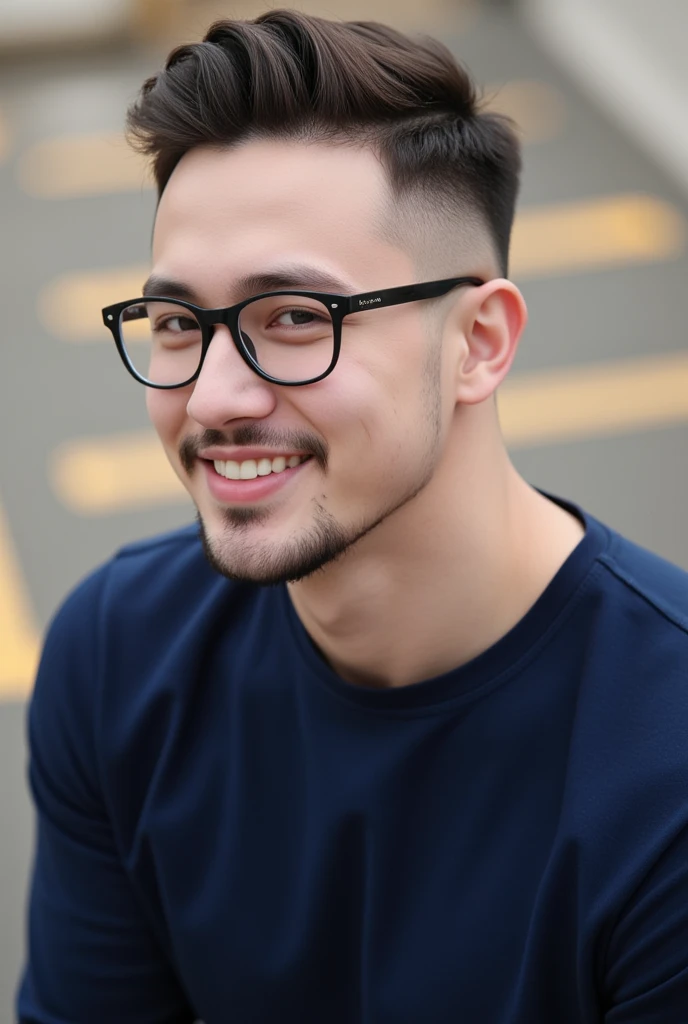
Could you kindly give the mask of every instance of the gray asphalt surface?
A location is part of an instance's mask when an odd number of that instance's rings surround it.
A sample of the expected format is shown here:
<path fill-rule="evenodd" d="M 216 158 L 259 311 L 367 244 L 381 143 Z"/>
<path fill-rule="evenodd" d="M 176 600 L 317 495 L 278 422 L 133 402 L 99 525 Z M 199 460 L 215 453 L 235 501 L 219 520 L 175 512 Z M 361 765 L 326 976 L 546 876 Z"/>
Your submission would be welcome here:
<path fill-rule="evenodd" d="M 40 322 L 36 307 L 37 294 L 60 273 L 146 262 L 153 202 L 150 192 L 53 201 L 30 198 L 18 188 L 15 160 L 30 143 L 61 132 L 120 129 L 126 105 L 158 61 L 144 54 L 117 54 L 47 64 L 26 62 L 0 67 L 0 104 L 14 129 L 14 155 L 0 167 L 0 301 L 4 362 L 0 388 L 3 445 L 0 451 L 0 496 L 33 610 L 41 628 L 71 586 L 124 542 L 189 522 L 190 508 L 186 501 L 101 517 L 79 517 L 59 502 L 45 469 L 58 443 L 86 435 L 103 436 L 147 427 L 143 391 L 127 378 L 111 345 L 67 345 L 50 336 Z M 532 318 L 514 370 L 562 367 L 686 350 L 684 315 L 688 261 L 685 255 L 667 262 L 582 272 L 558 278 L 530 279 L 522 285 Z M 688 202 L 657 167 L 572 88 L 505 12 L 479 22 L 460 38 L 444 37 L 482 82 L 504 82 L 514 78 L 550 82 L 564 97 L 564 119 L 559 135 L 526 148 L 522 206 L 637 191 L 664 198 L 688 216 Z M 688 476 L 686 469 L 688 420 L 681 426 L 519 450 L 513 454 L 517 467 L 532 484 L 576 501 L 636 541 L 688 568 Z M 24 777 L 24 701 L 0 701 L 0 1024 L 12 1021 L 12 998 L 22 957 L 24 899 L 32 845 L 32 818 Z"/>

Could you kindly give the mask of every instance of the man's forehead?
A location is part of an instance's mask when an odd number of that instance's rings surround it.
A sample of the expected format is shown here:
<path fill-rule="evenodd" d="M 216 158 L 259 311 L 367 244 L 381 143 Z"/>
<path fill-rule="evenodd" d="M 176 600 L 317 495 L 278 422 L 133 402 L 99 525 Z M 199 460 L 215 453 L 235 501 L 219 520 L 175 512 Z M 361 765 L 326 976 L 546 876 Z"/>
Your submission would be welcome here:
<path fill-rule="evenodd" d="M 197 147 L 183 156 L 171 176 L 160 200 L 157 217 L 193 215 L 201 217 L 230 216 L 236 219 L 297 216 L 306 217 L 311 209 L 315 219 L 327 212 L 332 219 L 346 219 L 349 212 L 363 213 L 380 207 L 389 190 L 380 163 L 369 149 L 338 144 L 311 143 L 277 140 L 255 140 L 228 148 Z"/>
<path fill-rule="evenodd" d="M 337 153 L 342 147 L 256 142 L 230 150 L 195 150 L 186 155 L 174 172 L 161 199 L 154 231 L 153 258 L 155 272 L 191 285 L 194 278 L 221 277 L 225 283 L 253 274 L 261 278 L 282 273 L 283 285 L 273 282 L 273 287 L 297 287 L 346 293 L 359 290 L 360 281 L 368 281 L 379 265 L 399 265 L 393 284 L 411 267 L 408 259 L 376 230 L 384 203 L 380 196 L 382 175 L 376 159 L 355 149 L 341 155 L 347 163 L 343 168 Z M 374 287 L 382 287 L 386 281 L 375 279 Z M 246 289 L 232 286 L 233 295 Z M 251 294 L 272 288 L 252 288 Z"/>

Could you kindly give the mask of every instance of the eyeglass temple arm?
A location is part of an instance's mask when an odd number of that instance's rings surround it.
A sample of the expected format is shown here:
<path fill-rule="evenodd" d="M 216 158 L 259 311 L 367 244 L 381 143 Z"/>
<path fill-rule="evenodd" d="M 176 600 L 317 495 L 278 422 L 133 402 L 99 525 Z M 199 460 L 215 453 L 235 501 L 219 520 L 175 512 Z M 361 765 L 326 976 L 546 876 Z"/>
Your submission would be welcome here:
<path fill-rule="evenodd" d="M 461 277 L 382 290 L 375 292 L 361 293 L 350 297 L 348 313 L 370 308 L 377 308 L 437 297 L 445 294 L 455 287 L 462 285 L 482 286 L 485 280 L 475 277 Z"/>

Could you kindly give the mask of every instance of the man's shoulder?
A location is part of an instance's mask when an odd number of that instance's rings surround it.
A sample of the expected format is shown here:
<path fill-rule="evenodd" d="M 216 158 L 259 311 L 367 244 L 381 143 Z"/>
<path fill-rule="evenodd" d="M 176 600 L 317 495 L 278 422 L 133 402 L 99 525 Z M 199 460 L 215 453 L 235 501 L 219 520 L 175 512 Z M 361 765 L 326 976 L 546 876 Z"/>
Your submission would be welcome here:
<path fill-rule="evenodd" d="M 218 574 L 210 565 L 205 556 L 198 529 L 194 524 L 123 545 L 106 561 L 86 575 L 68 594 L 56 612 L 50 628 L 82 635 L 84 631 L 94 627 L 109 634 L 119 626 L 124 627 L 129 623 L 138 623 L 137 633 L 154 623 L 160 625 L 166 621 L 172 621 L 191 605 L 197 605 L 206 594 L 231 591 L 238 586 Z"/>
<path fill-rule="evenodd" d="M 628 813 L 632 822 L 637 802 L 658 793 L 670 794 L 688 821 L 688 744 L 684 741 L 688 727 L 688 572 L 610 529 L 607 545 L 597 556 L 598 567 L 586 585 L 587 614 L 581 621 L 578 649 L 582 656 L 577 714 L 578 742 L 586 768 L 580 770 L 595 780 L 595 789 L 605 816 Z M 603 798 L 602 778 L 606 780 L 607 803 Z"/>
<path fill-rule="evenodd" d="M 650 720 L 654 722 L 656 738 L 661 749 L 664 738 L 677 728 L 684 732 L 688 727 L 688 573 L 680 567 L 612 530 L 610 542 L 598 557 L 602 572 L 596 574 L 600 589 L 593 588 L 586 641 L 589 650 L 597 652 L 593 662 L 605 683 L 600 683 L 599 697 L 607 702 L 605 714 L 623 717 L 621 707 L 629 714 L 628 728 L 639 726 L 642 734 Z M 688 782 L 688 746 L 681 744 L 681 768 Z"/>
<path fill-rule="evenodd" d="M 575 720 L 569 752 L 569 829 L 586 851 L 586 871 L 590 871 L 590 883 L 630 906 L 633 893 L 688 823 L 688 573 L 681 568 L 607 527 L 608 542 L 597 556 L 597 569 L 586 579 L 587 614 L 582 621 L 574 665 L 579 681 L 576 693 Z"/>
<path fill-rule="evenodd" d="M 143 567 L 160 560 L 167 562 L 172 558 L 177 566 L 183 561 L 188 562 L 189 556 L 202 556 L 202 546 L 198 526 L 191 524 L 179 528 L 130 542 L 120 547 L 114 554 L 110 561 L 112 563 L 121 563 L 134 572 Z"/>
<path fill-rule="evenodd" d="M 116 590 L 121 587 L 152 588 L 162 593 L 167 586 L 177 586 L 196 578 L 210 584 L 222 578 L 211 567 L 205 556 L 198 526 L 191 524 L 180 528 L 125 544 L 117 550 L 101 569 L 107 574 L 110 586 Z"/>
<path fill-rule="evenodd" d="M 37 682 L 37 691 L 63 694 L 66 685 L 77 699 L 90 706 L 97 692 L 117 702 L 142 701 L 158 687 L 168 686 L 180 676 L 182 664 L 186 664 L 188 678 L 193 676 L 192 662 L 210 655 L 220 637 L 246 636 L 246 624 L 256 618 L 260 590 L 255 585 L 231 581 L 215 571 L 207 560 L 197 527 L 191 526 L 125 545 L 74 587 L 61 604 L 48 627 Z"/>
<path fill-rule="evenodd" d="M 646 609 L 646 621 L 659 629 L 665 628 L 679 640 L 688 643 L 688 571 L 623 536 L 612 531 L 612 539 L 605 552 L 600 555 L 599 560 L 629 596 L 629 600 Z"/>
<path fill-rule="evenodd" d="M 567 649 L 579 676 L 578 719 L 579 737 L 588 758 L 600 756 L 599 774 L 611 758 L 616 763 L 621 777 L 633 784 L 674 774 L 680 781 L 681 800 L 685 800 L 688 782 L 688 746 L 684 741 L 688 726 L 688 574 L 685 570 L 606 526 L 607 539 L 580 594 L 584 613 L 577 617 L 578 629 Z"/>

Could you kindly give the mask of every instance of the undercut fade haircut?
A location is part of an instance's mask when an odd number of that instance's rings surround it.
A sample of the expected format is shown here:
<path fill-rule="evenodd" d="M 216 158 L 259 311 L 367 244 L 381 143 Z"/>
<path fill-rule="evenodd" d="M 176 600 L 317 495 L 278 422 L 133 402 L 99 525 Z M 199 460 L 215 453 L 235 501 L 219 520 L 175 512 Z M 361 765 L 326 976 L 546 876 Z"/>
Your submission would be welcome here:
<path fill-rule="evenodd" d="M 159 197 L 183 154 L 199 146 L 227 148 L 252 140 L 265 139 L 342 142 L 374 149 L 388 177 L 393 203 L 415 202 L 444 216 L 460 214 L 485 225 L 502 273 L 508 274 L 508 252 L 521 171 L 520 141 L 509 118 L 481 109 L 476 89 L 469 75 L 443 44 L 431 38 L 413 39 L 389 27 L 371 22 L 335 22 L 289 10 L 273 10 L 251 21 L 223 20 L 212 25 L 202 42 L 179 46 L 170 53 L 163 71 L 147 79 L 127 116 L 128 137 L 134 148 L 151 158 Z"/>

